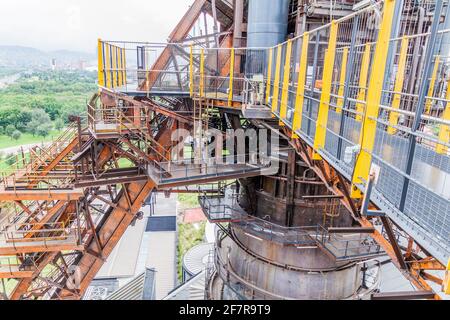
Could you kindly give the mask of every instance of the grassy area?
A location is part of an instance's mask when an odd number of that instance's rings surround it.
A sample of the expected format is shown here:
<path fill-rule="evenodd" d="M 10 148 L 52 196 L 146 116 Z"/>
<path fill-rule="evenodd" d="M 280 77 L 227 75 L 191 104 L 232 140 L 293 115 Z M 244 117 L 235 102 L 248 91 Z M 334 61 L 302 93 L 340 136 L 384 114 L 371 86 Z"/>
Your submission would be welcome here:
<path fill-rule="evenodd" d="M 178 267 L 177 272 L 180 283 L 182 279 L 182 260 L 186 252 L 193 247 L 198 244 L 204 242 L 204 239 L 206 222 L 200 222 L 202 223 L 188 224 L 184 224 L 182 223 L 178 224 Z"/>
<path fill-rule="evenodd" d="M 118 161 L 119 168 L 128 168 L 133 167 L 136 165 L 128 159 L 124 158 L 120 158 Z"/>
<path fill-rule="evenodd" d="M 0 149 L 8 148 L 22 145 L 33 144 L 39 144 L 43 142 L 48 142 L 58 138 L 59 135 L 61 135 L 62 131 L 54 130 L 53 129 L 47 137 L 37 136 L 33 136 L 32 134 L 28 133 L 23 133 L 19 139 L 18 140 L 14 140 L 9 137 L 5 135 L 0 135 Z"/>
<path fill-rule="evenodd" d="M 198 201 L 198 194 L 184 194 L 180 193 L 179 195 L 178 193 L 178 198 L 180 209 L 185 210 L 183 209 L 198 208 L 200 205 Z"/>

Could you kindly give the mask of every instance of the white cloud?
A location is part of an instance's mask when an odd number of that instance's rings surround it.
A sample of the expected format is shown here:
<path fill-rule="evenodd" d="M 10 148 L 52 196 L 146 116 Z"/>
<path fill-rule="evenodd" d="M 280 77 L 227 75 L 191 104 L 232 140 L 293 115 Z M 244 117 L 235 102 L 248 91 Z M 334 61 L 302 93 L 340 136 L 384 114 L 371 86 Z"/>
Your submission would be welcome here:
<path fill-rule="evenodd" d="M 63 1 L 53 0 L 2 0 L 0 6 L 0 44 L 30 46 L 45 50 L 65 49 L 95 52 L 97 38 L 112 40 L 145 41 L 164 42 L 194 0 L 67 0 Z"/>

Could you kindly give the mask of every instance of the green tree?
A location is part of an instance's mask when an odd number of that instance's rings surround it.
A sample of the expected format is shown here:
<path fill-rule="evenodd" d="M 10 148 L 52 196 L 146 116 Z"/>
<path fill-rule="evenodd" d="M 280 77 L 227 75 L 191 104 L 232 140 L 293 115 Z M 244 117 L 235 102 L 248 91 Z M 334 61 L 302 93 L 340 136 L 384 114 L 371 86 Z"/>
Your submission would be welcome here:
<path fill-rule="evenodd" d="M 55 129 L 60 131 L 61 130 L 63 129 L 65 124 L 63 120 L 61 118 L 57 118 L 59 119 L 56 119 L 55 124 L 54 122 Z"/>
<path fill-rule="evenodd" d="M 35 98 L 30 102 L 30 106 L 33 110 L 40 109 L 44 110 L 50 117 L 51 120 L 55 120 L 60 114 L 60 112 L 63 106 L 62 103 L 58 102 L 54 97 L 47 96 L 43 98 Z"/>
<path fill-rule="evenodd" d="M 33 136 L 38 135 L 46 137 L 50 131 L 52 126 L 51 121 L 49 116 L 44 110 L 40 109 L 37 109 L 33 112 L 31 120 L 28 124 L 27 129 Z"/>
<path fill-rule="evenodd" d="M 44 123 L 46 124 L 41 124 L 37 129 L 36 134 L 43 137 L 47 137 L 49 134 L 52 128 L 52 127 L 51 123 Z"/>
<path fill-rule="evenodd" d="M 12 139 L 17 141 L 18 140 L 19 140 L 22 134 L 19 130 L 15 130 L 12 134 L 11 137 Z"/>
<path fill-rule="evenodd" d="M 12 135 L 16 129 L 14 125 L 10 124 L 6 126 L 5 131 L 6 135 L 10 137 L 12 137 Z"/>

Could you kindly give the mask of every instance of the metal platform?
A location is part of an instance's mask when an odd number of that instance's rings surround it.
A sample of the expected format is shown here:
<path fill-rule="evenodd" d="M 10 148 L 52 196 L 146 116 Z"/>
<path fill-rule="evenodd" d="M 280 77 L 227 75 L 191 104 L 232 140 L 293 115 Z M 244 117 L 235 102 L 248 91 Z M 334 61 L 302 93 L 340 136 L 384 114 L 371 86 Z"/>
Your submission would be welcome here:
<path fill-rule="evenodd" d="M 160 187 L 170 187 L 190 185 L 205 183 L 215 182 L 224 180 L 258 176 L 262 175 L 275 174 L 274 169 L 269 166 L 263 165 L 254 165 L 245 163 L 241 164 L 237 163 L 233 164 L 229 164 L 225 163 L 221 164 L 214 164 L 200 163 L 202 164 L 189 163 L 185 164 L 181 162 L 179 163 L 167 162 L 165 163 L 153 163 L 148 166 L 148 176 Z"/>

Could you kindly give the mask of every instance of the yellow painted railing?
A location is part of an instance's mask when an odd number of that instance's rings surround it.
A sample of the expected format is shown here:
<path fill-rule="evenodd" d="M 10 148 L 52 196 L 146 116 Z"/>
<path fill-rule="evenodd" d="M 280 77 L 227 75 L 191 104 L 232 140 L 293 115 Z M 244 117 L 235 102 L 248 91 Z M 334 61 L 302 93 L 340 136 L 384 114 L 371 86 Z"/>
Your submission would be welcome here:
<path fill-rule="evenodd" d="M 100 87 L 115 88 L 120 87 L 126 85 L 127 81 L 126 64 L 126 49 L 104 42 L 100 39 L 98 39 L 98 83 Z"/>

